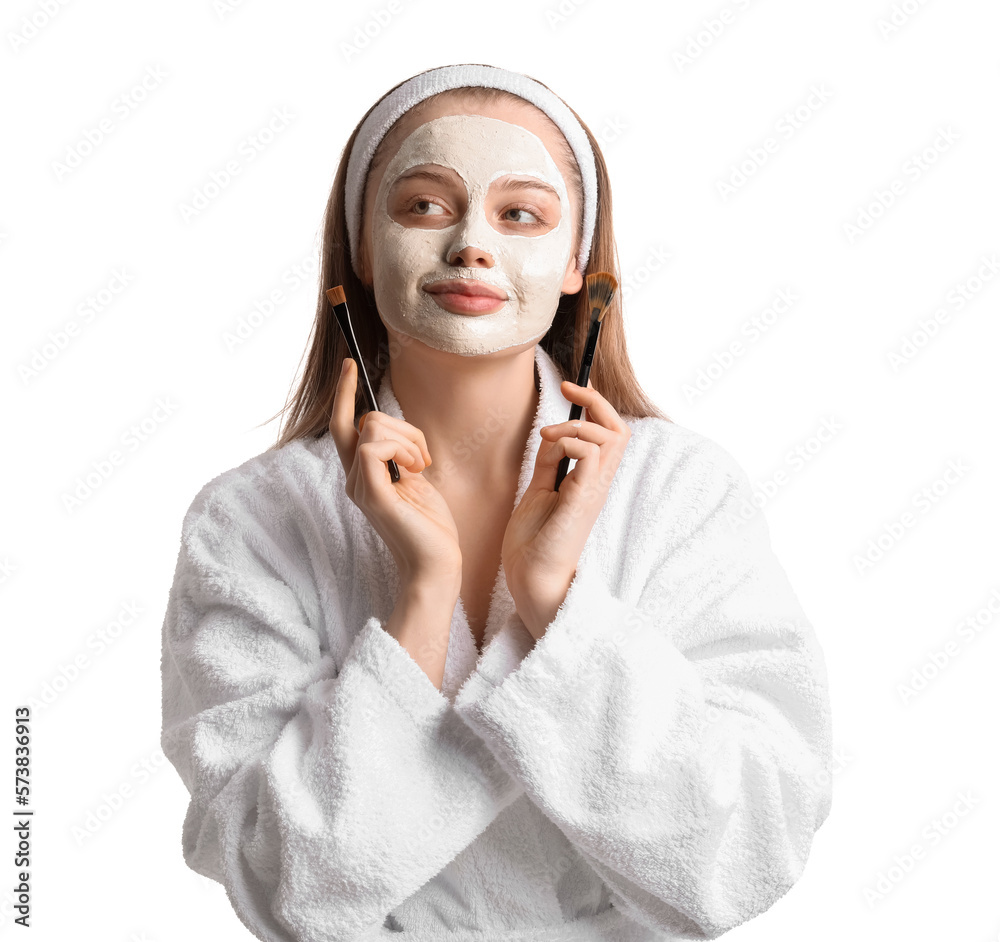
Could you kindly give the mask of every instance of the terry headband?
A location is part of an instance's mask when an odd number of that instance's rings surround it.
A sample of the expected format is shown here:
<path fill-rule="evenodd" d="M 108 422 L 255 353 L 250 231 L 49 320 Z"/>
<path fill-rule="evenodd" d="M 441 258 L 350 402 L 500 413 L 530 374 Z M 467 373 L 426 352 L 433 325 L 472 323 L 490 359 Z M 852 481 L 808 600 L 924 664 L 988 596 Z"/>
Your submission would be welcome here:
<path fill-rule="evenodd" d="M 571 147 L 582 177 L 584 199 L 581 240 L 576 265 L 582 274 L 586 271 L 596 219 L 597 197 L 597 177 L 593 153 L 587 136 L 578 120 L 562 100 L 547 88 L 522 74 L 491 66 L 464 64 L 440 67 L 415 76 L 398 87 L 378 103 L 360 127 L 349 157 L 345 190 L 346 204 L 345 208 L 352 265 L 355 273 L 360 277 L 357 255 L 361 234 L 364 187 L 371 160 L 377 148 L 395 121 L 420 102 L 443 91 L 470 86 L 496 88 L 510 92 L 536 106 L 556 124 Z"/>

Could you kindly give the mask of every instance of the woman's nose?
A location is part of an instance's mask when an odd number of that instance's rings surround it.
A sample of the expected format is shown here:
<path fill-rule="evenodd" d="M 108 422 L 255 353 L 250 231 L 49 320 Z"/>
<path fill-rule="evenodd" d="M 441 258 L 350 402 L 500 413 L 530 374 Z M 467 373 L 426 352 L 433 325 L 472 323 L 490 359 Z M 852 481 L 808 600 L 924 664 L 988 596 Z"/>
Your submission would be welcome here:
<path fill-rule="evenodd" d="M 490 253 L 485 250 L 475 246 L 468 245 L 462 249 L 451 253 L 448 258 L 449 264 L 455 266 L 492 268 L 495 263 Z"/>

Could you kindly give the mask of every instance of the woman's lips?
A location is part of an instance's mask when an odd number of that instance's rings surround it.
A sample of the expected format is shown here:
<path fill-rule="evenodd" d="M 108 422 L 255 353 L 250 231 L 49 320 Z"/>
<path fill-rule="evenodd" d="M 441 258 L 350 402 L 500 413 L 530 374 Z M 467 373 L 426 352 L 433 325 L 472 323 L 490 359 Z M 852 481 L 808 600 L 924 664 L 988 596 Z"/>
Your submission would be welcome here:
<path fill-rule="evenodd" d="M 477 295 L 468 295 L 456 293 L 431 293 L 432 297 L 439 306 L 454 313 L 486 313 L 498 311 L 506 301 L 489 296 Z"/>
<path fill-rule="evenodd" d="M 500 289 L 455 281 L 447 281 L 434 283 L 424 288 L 440 307 L 453 313 L 480 314 L 497 312 L 506 302 L 506 297 L 497 297 Z"/>

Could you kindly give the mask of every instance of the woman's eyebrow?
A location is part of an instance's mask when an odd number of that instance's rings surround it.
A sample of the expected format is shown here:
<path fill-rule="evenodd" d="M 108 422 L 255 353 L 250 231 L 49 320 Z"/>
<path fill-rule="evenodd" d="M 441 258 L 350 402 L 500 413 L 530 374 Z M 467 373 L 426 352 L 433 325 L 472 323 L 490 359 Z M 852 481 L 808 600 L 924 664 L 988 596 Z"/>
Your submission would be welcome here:
<path fill-rule="evenodd" d="M 499 191 L 504 192 L 516 189 L 534 189 L 546 192 L 558 200 L 559 196 L 558 192 L 551 186 L 537 179 L 506 179 L 501 181 L 495 181 L 492 185 Z"/>
<path fill-rule="evenodd" d="M 454 177 L 445 173 L 431 169 L 415 169 L 402 173 L 397 180 L 424 179 L 441 184 L 450 184 L 454 183 Z"/>
<path fill-rule="evenodd" d="M 521 179 L 507 179 L 496 181 L 491 185 L 502 193 L 517 189 L 534 189 L 545 193 L 559 201 L 559 195 L 555 188 L 537 178 Z M 396 183 L 413 179 L 422 179 L 443 185 L 452 185 L 455 181 L 453 176 L 434 169 L 414 169 L 403 172 L 397 179 Z"/>

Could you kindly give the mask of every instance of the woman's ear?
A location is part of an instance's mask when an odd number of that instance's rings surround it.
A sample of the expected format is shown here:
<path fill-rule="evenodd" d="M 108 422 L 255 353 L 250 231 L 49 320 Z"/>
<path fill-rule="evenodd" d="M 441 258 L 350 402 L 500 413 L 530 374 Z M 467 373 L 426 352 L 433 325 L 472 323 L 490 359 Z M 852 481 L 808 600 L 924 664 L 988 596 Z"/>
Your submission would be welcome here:
<path fill-rule="evenodd" d="M 576 256 L 574 255 L 568 264 L 563 284 L 561 290 L 563 294 L 574 294 L 580 291 L 584 282 L 583 276 L 578 269 L 576 263 Z"/>

